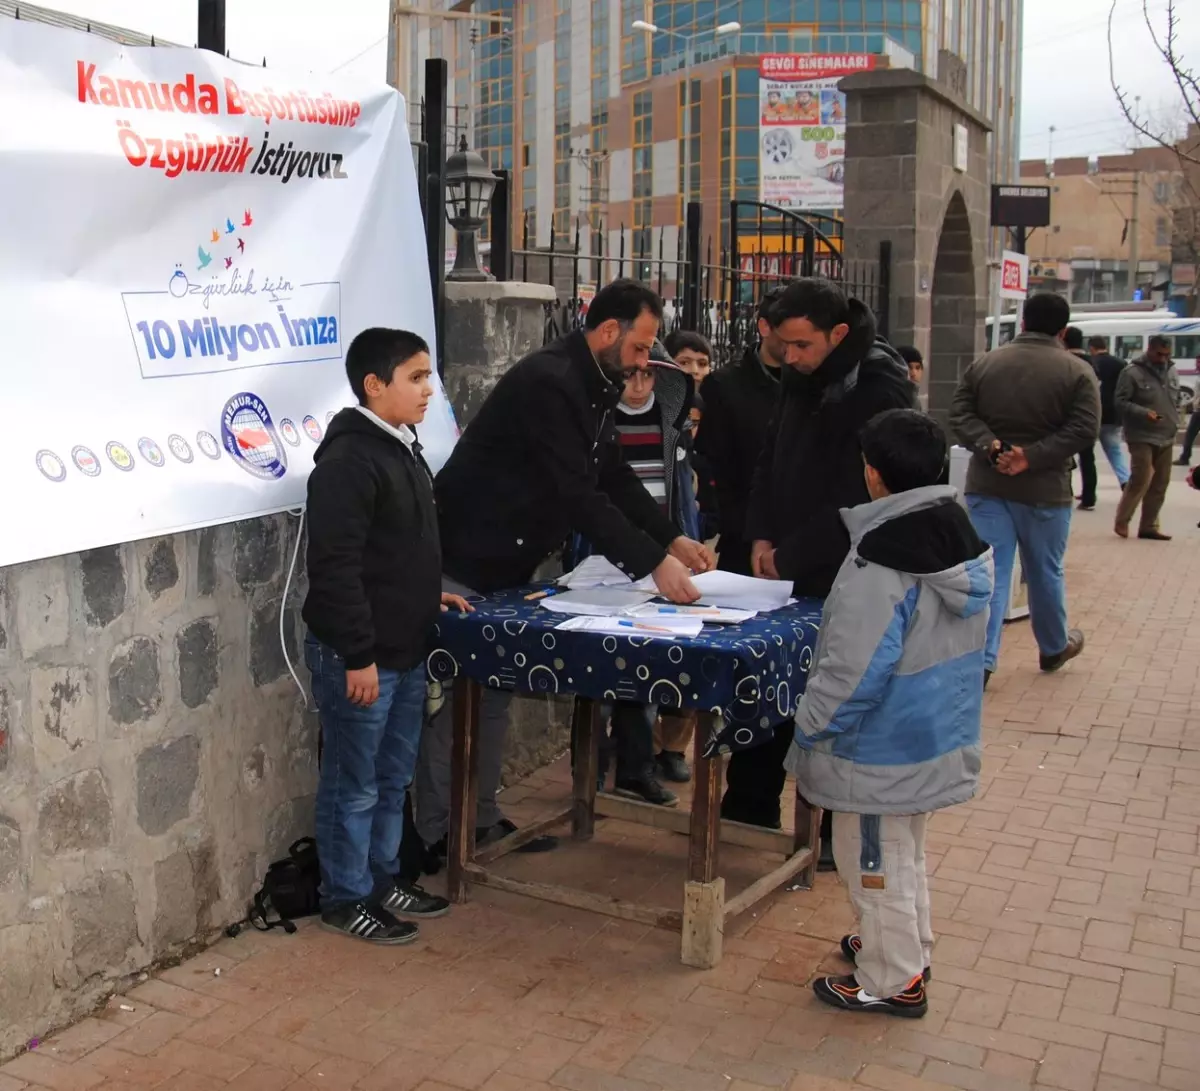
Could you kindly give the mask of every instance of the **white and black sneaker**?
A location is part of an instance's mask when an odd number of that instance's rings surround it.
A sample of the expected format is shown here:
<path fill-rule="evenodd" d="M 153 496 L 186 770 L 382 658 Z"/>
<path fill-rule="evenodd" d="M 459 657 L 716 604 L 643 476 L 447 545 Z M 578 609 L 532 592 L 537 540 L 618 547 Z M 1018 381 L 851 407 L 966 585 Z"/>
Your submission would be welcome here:
<path fill-rule="evenodd" d="M 379 905 L 390 913 L 400 917 L 412 917 L 426 919 L 444 916 L 449 912 L 450 902 L 445 898 L 429 893 L 416 883 L 397 881 L 392 888 L 379 895 Z"/>
<path fill-rule="evenodd" d="M 321 928 L 378 945 L 400 945 L 410 943 L 417 939 L 418 929 L 416 925 L 399 921 L 387 909 L 360 902 L 337 906 L 323 912 L 321 918 Z"/>

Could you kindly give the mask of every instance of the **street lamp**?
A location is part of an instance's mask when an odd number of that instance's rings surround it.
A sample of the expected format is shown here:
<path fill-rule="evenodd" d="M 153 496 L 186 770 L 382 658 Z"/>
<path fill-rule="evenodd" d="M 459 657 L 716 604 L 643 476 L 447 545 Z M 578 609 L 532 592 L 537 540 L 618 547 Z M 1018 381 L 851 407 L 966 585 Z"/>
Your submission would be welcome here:
<path fill-rule="evenodd" d="M 683 125 L 684 157 L 684 180 L 682 188 L 685 202 L 690 198 L 691 169 L 691 99 L 690 74 L 693 59 L 691 45 L 698 33 L 685 34 L 642 20 L 636 20 L 631 23 L 631 29 L 652 34 L 660 34 L 681 39 L 685 43 Z M 741 32 L 741 23 L 737 21 L 730 21 L 719 25 L 715 29 L 715 37 Z"/>
<path fill-rule="evenodd" d="M 458 150 L 447 159 L 446 166 L 446 210 L 447 218 L 456 235 L 456 255 L 454 267 L 446 276 L 446 281 L 489 281 L 494 279 L 480 264 L 477 242 L 477 233 L 486 221 L 496 181 L 495 175 L 477 152 L 468 149 L 465 135 L 460 138 Z"/>

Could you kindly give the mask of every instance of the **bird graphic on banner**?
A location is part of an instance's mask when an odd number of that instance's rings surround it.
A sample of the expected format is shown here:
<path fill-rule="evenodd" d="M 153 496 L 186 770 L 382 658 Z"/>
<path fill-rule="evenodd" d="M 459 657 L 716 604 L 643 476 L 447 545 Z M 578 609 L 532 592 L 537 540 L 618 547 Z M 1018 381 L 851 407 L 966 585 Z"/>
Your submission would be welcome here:
<path fill-rule="evenodd" d="M 198 247 L 198 256 L 200 264 L 198 268 L 202 270 L 210 264 L 212 260 L 212 256 L 204 251 L 203 247 Z"/>

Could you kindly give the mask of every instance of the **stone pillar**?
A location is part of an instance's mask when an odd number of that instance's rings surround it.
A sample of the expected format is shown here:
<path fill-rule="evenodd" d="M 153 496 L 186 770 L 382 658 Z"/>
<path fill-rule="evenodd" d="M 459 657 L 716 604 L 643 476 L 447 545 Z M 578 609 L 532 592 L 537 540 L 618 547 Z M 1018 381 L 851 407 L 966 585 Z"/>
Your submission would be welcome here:
<path fill-rule="evenodd" d="M 983 347 L 987 287 L 986 246 L 989 200 L 987 147 L 990 124 L 946 86 L 908 69 L 886 69 L 847 77 L 839 85 L 847 96 L 845 187 L 845 258 L 874 260 L 882 240 L 892 242 L 890 315 L 892 343 L 915 345 L 925 356 L 930 410 L 944 422 L 960 372 Z M 965 171 L 955 164 L 956 129 L 966 128 L 968 152 Z"/>
<path fill-rule="evenodd" d="M 545 342 L 549 309 L 557 297 L 553 286 L 538 283 L 492 281 L 446 283 L 445 387 L 460 429 L 465 429 L 496 383 L 509 367 Z M 548 696 L 519 696 L 510 704 L 510 725 L 504 765 L 504 783 L 510 784 L 557 757 L 569 747 L 571 699 Z"/>
<path fill-rule="evenodd" d="M 513 363 L 544 343 L 547 314 L 557 295 L 551 285 L 520 282 L 491 281 L 487 282 L 446 282 L 445 365 L 445 388 L 460 428 L 464 429 L 499 378 Z"/>

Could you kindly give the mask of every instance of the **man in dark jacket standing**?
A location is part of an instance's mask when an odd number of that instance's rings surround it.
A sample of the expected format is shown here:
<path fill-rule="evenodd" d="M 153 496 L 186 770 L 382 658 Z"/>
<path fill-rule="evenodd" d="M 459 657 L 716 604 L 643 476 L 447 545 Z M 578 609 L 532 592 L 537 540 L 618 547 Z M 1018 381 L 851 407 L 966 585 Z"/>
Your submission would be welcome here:
<path fill-rule="evenodd" d="M 1101 406 L 1100 444 L 1122 488 L 1127 485 L 1130 475 L 1130 465 L 1124 443 L 1122 426 L 1115 407 L 1115 395 L 1118 379 L 1126 366 L 1125 362 L 1109 353 L 1107 339 L 1101 336 L 1092 336 L 1087 343 L 1093 369 L 1099 381 Z"/>
<path fill-rule="evenodd" d="M 488 592 L 529 582 L 538 566 L 574 532 L 635 580 L 652 574 L 661 595 L 684 604 L 700 597 L 689 577 L 716 564 L 711 552 L 679 530 L 622 457 L 614 422 L 625 373 L 648 366 L 662 315 L 662 300 L 643 284 L 624 278 L 604 287 L 591 302 L 584 329 L 531 353 L 504 374 L 467 428 L 435 481 L 446 590 Z M 427 846 L 443 847 L 449 819 L 451 716 L 443 711 L 425 730 L 417 773 L 417 827 Z M 500 814 L 496 801 L 508 721 L 509 693 L 485 688 L 481 702 L 477 837 L 494 841 L 516 828 Z M 554 838 L 540 838 L 524 847 L 527 852 L 553 847 Z"/>
<path fill-rule="evenodd" d="M 750 540 L 746 532 L 746 510 L 755 470 L 779 393 L 783 348 L 767 317 L 770 303 L 779 292 L 769 292 L 759 305 L 757 321 L 760 342 L 748 349 L 738 364 L 713 372 L 704 383 L 704 419 L 695 446 L 715 484 L 719 529 L 718 557 L 719 569 L 750 576 Z"/>
<path fill-rule="evenodd" d="M 769 304 L 765 316 L 782 368 L 779 400 L 764 439 L 747 513 L 747 533 L 751 540 L 754 575 L 792 580 L 796 595 L 825 597 L 849 550 L 850 540 L 839 510 L 869 501 L 858 432 L 877 413 L 894 408 L 916 409 L 916 392 L 904 361 L 876 333 L 875 318 L 863 303 L 846 297 L 833 282 L 806 277 L 789 283 Z M 785 777 L 783 762 L 792 738 L 791 722 L 777 726 L 774 743 L 735 753 L 729 764 L 722 816 L 772 828 L 780 825 L 780 799 Z"/>
<path fill-rule="evenodd" d="M 1062 341 L 1071 315 L 1068 302 L 1055 294 L 1043 293 L 1032 296 L 1025 305 L 1022 332 L 1013 341 L 981 356 L 965 371 L 954 397 L 950 424 L 962 444 L 974 453 L 967 473 L 966 496 L 970 516 L 980 536 L 994 548 L 995 578 L 985 656 L 985 680 L 996 670 L 1004 618 L 1008 611 L 1015 556 L 1019 546 L 1028 589 L 1031 623 L 1040 653 L 1040 670 L 1054 672 L 1083 651 L 1084 637 L 1078 629 L 1068 629 L 1063 563 L 1070 529 L 1072 500 L 1071 469 L 1073 456 L 1097 440 L 1101 402 L 1096 376 L 1086 362 L 1064 350 Z"/>
<path fill-rule="evenodd" d="M 1115 532 L 1123 538 L 1128 536 L 1131 518 L 1141 503 L 1138 537 L 1143 540 L 1168 541 L 1171 537 L 1161 532 L 1158 519 L 1171 478 L 1173 449 L 1180 422 L 1178 378 L 1171 357 L 1171 343 L 1160 334 L 1149 337 L 1146 354 L 1135 360 L 1122 372 L 1114 397 L 1115 407 L 1122 421 L 1132 463 L 1131 479 L 1121 498 L 1115 520 Z"/>
<path fill-rule="evenodd" d="M 1079 497 L 1079 511 L 1093 511 L 1097 502 L 1098 479 L 1093 442 L 1082 449 L 1077 456 L 1081 479 L 1081 491 Z M 1077 357 L 1095 371 L 1094 363 L 1090 355 L 1083 351 L 1083 333 L 1077 326 L 1068 326 L 1064 332 L 1063 343 L 1069 352 Z"/>

